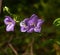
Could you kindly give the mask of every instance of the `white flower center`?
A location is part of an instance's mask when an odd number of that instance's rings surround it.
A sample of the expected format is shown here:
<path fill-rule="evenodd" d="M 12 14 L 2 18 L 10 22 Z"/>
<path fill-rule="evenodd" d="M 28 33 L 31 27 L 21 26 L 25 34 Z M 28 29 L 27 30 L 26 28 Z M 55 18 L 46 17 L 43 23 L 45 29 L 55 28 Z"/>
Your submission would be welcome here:
<path fill-rule="evenodd" d="M 20 25 L 22 27 L 27 27 L 25 23 L 26 22 L 21 22 Z"/>
<path fill-rule="evenodd" d="M 8 24 L 12 24 L 12 22 L 8 22 Z"/>
<path fill-rule="evenodd" d="M 35 28 L 36 24 L 34 23 L 30 23 L 30 26 L 34 26 Z"/>

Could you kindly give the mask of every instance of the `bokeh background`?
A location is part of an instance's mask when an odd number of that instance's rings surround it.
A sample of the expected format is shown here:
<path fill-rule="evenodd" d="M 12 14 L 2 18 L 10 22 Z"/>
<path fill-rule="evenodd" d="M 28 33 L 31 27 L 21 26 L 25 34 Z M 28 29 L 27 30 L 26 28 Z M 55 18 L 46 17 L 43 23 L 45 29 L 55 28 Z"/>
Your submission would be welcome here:
<path fill-rule="evenodd" d="M 56 26 L 56 24 L 53 24 L 54 20 L 60 17 L 60 0 L 2 0 L 2 7 L 0 9 L 1 9 L 0 24 L 0 55 L 60 55 L 60 26 Z M 21 21 L 27 17 L 29 17 L 33 14 L 35 14 L 39 17 L 44 20 L 44 22 L 42 26 L 42 29 L 40 33 L 24 33 L 20 32 L 20 27 L 19 25 L 20 21 Z M 6 32 L 5 27 L 6 29 L 6 27 L 4 23 L 4 19 L 6 15 L 10 16 L 14 19 L 16 20 L 15 31 L 13 32 Z M 56 23 L 60 23 L 60 21 L 58 22 Z"/>

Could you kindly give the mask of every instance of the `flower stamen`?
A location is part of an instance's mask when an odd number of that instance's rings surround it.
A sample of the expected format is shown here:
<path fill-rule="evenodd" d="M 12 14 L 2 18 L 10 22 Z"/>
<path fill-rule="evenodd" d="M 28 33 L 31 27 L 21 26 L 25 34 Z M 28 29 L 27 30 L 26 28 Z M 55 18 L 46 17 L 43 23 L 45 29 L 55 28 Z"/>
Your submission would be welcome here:
<path fill-rule="evenodd" d="M 12 24 L 12 22 L 8 22 L 8 24 Z"/>

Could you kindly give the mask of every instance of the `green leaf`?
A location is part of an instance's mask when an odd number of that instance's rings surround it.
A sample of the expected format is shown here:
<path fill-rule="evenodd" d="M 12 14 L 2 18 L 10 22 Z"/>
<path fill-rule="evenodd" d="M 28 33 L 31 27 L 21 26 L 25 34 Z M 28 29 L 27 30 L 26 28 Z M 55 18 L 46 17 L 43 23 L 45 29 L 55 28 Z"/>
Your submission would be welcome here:
<path fill-rule="evenodd" d="M 9 9 L 6 5 L 3 9 L 3 11 L 7 11 L 8 13 Z"/>
<path fill-rule="evenodd" d="M 4 13 L 5 11 L 9 14 L 12 15 L 9 8 L 6 6 L 4 7 L 3 8 Z"/>
<path fill-rule="evenodd" d="M 60 18 L 58 18 L 54 20 L 53 24 L 56 26 L 60 26 Z"/>

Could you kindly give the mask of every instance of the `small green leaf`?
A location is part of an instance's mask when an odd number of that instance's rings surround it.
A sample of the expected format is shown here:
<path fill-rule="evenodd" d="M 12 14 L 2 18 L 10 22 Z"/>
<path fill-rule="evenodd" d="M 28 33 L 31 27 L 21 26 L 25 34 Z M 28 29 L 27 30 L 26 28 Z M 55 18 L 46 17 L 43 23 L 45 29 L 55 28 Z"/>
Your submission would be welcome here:
<path fill-rule="evenodd" d="M 3 8 L 4 13 L 5 11 L 9 13 L 7 14 L 13 15 L 10 13 L 10 9 L 6 6 L 4 7 Z"/>
<path fill-rule="evenodd" d="M 3 11 L 7 11 L 8 13 L 9 9 L 6 5 L 3 9 Z"/>
<path fill-rule="evenodd" d="M 60 26 L 60 18 L 58 18 L 54 20 L 53 24 L 56 26 Z"/>

